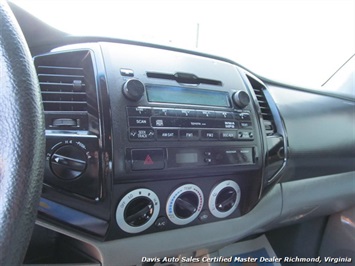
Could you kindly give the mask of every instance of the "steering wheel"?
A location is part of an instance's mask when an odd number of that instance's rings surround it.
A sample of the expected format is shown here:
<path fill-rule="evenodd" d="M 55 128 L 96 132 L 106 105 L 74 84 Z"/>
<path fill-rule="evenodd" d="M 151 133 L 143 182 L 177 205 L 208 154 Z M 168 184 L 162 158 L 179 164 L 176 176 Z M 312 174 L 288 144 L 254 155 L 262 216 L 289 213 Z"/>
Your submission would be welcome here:
<path fill-rule="evenodd" d="M 43 110 L 39 87 L 32 59 L 24 37 L 7 3 L 0 0 L 0 265 L 20 265 L 23 261 L 34 225 L 41 191 L 44 167 L 44 161 L 45 151 L 44 146 L 45 140 L 44 133 Z"/>

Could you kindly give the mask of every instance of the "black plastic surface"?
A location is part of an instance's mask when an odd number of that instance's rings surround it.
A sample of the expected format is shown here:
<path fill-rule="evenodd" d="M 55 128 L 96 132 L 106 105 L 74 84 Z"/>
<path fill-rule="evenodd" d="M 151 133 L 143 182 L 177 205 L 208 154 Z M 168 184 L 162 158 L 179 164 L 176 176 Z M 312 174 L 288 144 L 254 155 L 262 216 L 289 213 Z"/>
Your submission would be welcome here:
<path fill-rule="evenodd" d="M 287 88 L 275 86 L 268 86 L 269 90 L 277 105 L 282 115 L 287 132 L 289 151 L 289 161 L 286 175 L 283 181 L 302 179 L 339 173 L 355 171 L 355 151 L 354 146 L 355 126 L 355 102 L 338 99 L 314 93 L 294 90 Z"/>

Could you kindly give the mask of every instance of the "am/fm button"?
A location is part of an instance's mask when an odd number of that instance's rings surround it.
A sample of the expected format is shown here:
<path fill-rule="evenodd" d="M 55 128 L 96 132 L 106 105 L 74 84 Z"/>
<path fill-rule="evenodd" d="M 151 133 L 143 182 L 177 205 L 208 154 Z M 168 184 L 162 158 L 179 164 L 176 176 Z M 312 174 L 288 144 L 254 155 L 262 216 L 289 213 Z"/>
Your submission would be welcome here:
<path fill-rule="evenodd" d="M 165 130 L 157 130 L 157 138 L 160 140 L 177 140 L 178 138 L 178 130 L 167 130 L 163 129 Z"/>

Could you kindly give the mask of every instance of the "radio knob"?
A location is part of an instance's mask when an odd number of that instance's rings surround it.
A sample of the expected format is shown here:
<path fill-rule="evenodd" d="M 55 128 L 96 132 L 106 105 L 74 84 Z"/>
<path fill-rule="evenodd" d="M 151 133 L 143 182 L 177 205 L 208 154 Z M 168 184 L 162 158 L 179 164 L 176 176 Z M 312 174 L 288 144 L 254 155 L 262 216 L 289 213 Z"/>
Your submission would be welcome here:
<path fill-rule="evenodd" d="M 84 151 L 72 145 L 64 145 L 55 150 L 51 157 L 50 162 L 51 169 L 54 174 L 58 177 L 65 180 L 72 180 L 78 177 L 83 174 L 86 168 L 87 164 L 87 157 Z"/>
<path fill-rule="evenodd" d="M 248 94 L 244 91 L 240 90 L 233 94 L 233 101 L 239 108 L 243 108 L 247 106 L 250 102 L 250 98 Z"/>
<path fill-rule="evenodd" d="M 144 84 L 140 81 L 136 79 L 129 79 L 123 86 L 123 93 L 126 98 L 132 101 L 139 101 L 142 97 L 144 93 L 145 89 L 145 88 Z"/>

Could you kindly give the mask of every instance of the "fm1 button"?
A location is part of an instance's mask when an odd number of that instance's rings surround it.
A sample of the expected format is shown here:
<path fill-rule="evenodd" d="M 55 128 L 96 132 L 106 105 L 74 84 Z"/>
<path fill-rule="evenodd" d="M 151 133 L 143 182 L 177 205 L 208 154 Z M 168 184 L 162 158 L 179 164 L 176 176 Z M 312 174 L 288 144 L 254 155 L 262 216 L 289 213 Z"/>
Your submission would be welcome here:
<path fill-rule="evenodd" d="M 165 228 L 167 225 L 168 221 L 166 217 L 161 217 L 157 219 L 154 225 L 157 229 L 161 230 Z"/>
<path fill-rule="evenodd" d="M 185 140 L 198 140 L 199 138 L 199 131 L 197 130 L 180 130 L 179 134 L 180 138 L 180 139 Z"/>
<path fill-rule="evenodd" d="M 136 171 L 139 170 L 154 170 L 163 169 L 165 165 L 165 154 L 163 149 L 133 149 L 131 152 L 131 160 L 132 170 Z"/>

